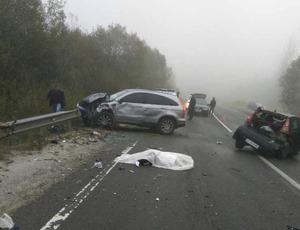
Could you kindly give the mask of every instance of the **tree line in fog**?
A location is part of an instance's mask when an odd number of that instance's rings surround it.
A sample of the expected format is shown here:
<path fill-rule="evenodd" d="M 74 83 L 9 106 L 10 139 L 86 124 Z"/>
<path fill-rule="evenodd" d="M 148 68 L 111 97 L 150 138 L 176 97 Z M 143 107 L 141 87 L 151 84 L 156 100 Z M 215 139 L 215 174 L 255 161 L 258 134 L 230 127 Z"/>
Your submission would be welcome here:
<path fill-rule="evenodd" d="M 91 32 L 84 31 L 76 23 L 76 17 L 71 17 L 71 25 L 66 22 L 63 0 L 49 0 L 45 4 L 40 0 L 0 0 L 0 113 L 1 121 L 5 121 L 43 114 L 51 112 L 45 99 L 48 90 L 56 84 L 64 90 L 66 97 L 67 109 L 73 109 L 78 101 L 90 94 L 98 92 L 105 92 L 112 93 L 125 88 L 170 88 L 175 86 L 172 70 L 167 64 L 165 56 L 156 49 L 151 48 L 135 34 L 128 33 L 125 28 L 119 24 L 113 24 L 105 28 L 99 26 Z"/>

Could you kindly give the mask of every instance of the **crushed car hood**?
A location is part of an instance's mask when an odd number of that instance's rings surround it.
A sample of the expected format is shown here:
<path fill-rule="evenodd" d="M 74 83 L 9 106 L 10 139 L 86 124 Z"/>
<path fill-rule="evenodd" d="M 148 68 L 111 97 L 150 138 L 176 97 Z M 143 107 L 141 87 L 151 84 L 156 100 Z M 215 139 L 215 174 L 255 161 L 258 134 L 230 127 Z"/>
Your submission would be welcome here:
<path fill-rule="evenodd" d="M 96 94 L 92 94 L 84 98 L 83 101 L 86 103 L 90 103 L 96 100 L 103 99 L 103 101 L 108 99 L 109 98 L 109 94 L 107 93 L 94 93 Z"/>

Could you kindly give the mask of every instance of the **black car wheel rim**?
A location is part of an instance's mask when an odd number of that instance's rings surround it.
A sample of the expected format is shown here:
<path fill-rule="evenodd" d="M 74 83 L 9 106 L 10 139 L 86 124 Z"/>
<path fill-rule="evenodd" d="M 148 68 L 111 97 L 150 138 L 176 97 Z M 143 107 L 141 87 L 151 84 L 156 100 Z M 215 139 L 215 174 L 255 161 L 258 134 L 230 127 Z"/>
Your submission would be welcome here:
<path fill-rule="evenodd" d="M 110 116 L 106 115 L 102 115 L 98 118 L 98 122 L 100 125 L 107 126 L 108 126 L 112 124 L 112 120 Z"/>
<path fill-rule="evenodd" d="M 168 133 L 172 131 L 174 127 L 174 123 L 170 120 L 164 120 L 161 125 L 161 129 L 164 133 Z"/>

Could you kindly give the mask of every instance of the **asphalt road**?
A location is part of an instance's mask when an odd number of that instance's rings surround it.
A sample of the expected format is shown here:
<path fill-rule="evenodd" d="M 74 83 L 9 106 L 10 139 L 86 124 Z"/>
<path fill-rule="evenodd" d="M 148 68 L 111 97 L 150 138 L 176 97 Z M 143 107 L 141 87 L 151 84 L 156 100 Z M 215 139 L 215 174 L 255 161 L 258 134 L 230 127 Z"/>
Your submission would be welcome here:
<path fill-rule="evenodd" d="M 143 129 L 129 128 L 116 130 L 117 135 L 98 152 L 104 165 L 103 169 L 83 167 L 62 182 L 53 187 L 39 199 L 21 208 L 14 213 L 13 220 L 21 226 L 21 230 L 48 229 L 80 230 L 85 229 L 145 229 L 223 229 L 227 230 L 254 229 L 285 229 L 289 226 L 300 229 L 300 191 L 298 187 L 300 183 L 300 167 L 299 156 L 284 160 L 277 160 L 271 157 L 260 157 L 250 148 L 235 150 L 232 133 L 246 118 L 246 114 L 227 108 L 218 106 L 215 110 L 216 117 L 196 117 L 183 128 L 176 130 L 173 136 L 165 136 Z M 176 171 L 147 166 L 138 167 L 134 165 L 124 164 L 114 164 L 113 160 L 123 153 L 134 153 L 146 150 L 148 148 L 155 148 L 164 151 L 182 153 L 191 156 L 194 161 L 194 168 L 187 171 Z"/>

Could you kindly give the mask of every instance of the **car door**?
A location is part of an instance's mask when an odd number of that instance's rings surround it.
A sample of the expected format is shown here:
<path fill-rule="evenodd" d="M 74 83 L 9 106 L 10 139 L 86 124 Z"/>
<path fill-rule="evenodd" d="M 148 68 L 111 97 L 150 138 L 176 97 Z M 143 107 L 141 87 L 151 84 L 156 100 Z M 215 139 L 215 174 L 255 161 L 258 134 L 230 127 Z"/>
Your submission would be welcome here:
<path fill-rule="evenodd" d="M 169 114 L 169 112 L 173 110 L 174 109 L 173 107 L 177 105 L 175 102 L 168 98 L 161 95 L 147 93 L 145 94 L 146 100 L 146 105 L 144 111 L 144 117 L 143 122 L 146 123 L 152 124 L 156 124 L 162 116 Z"/>
<path fill-rule="evenodd" d="M 139 124 L 142 122 L 144 106 L 145 102 L 145 97 L 144 93 L 138 92 L 132 92 L 130 93 L 125 95 L 120 98 L 117 99 L 117 104 L 115 110 L 115 116 L 117 121 L 121 123 Z"/>

